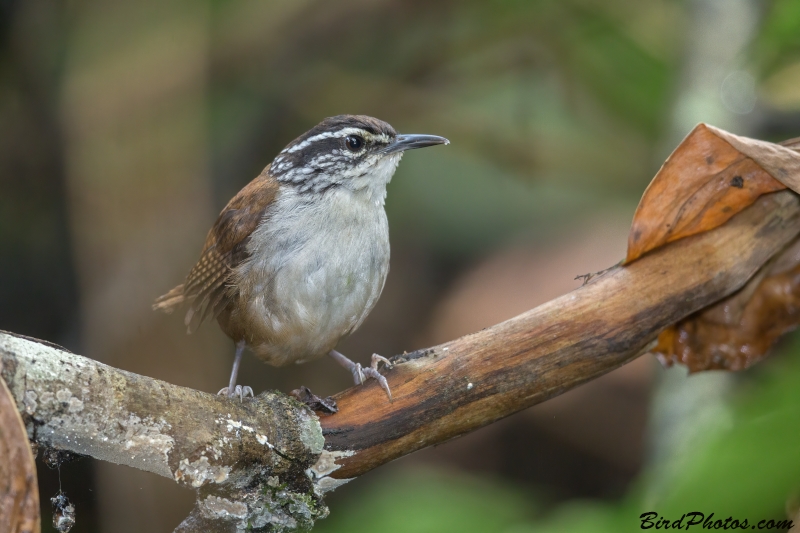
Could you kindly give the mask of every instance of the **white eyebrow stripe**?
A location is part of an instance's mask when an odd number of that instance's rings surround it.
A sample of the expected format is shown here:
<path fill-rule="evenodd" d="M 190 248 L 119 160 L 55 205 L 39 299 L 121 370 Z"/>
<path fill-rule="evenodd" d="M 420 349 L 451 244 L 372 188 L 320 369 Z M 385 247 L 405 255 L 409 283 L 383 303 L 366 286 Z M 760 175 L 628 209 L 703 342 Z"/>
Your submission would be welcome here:
<path fill-rule="evenodd" d="M 356 134 L 382 142 L 389 142 L 389 137 L 385 134 L 374 135 L 360 128 L 352 127 L 347 127 L 336 131 L 326 132 L 313 136 L 298 144 L 284 150 L 280 153 L 292 153 L 303 149 L 313 143 L 320 140 L 328 138 L 340 138 L 349 135 Z"/>

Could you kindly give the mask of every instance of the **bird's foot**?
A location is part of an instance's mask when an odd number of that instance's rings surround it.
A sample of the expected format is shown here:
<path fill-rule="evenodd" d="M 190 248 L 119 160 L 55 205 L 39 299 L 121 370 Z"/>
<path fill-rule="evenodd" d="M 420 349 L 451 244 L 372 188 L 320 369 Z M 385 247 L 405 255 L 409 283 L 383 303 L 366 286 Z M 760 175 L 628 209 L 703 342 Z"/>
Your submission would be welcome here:
<path fill-rule="evenodd" d="M 375 379 L 380 385 L 386 393 L 390 400 L 393 398 L 387 380 L 378 370 L 378 366 L 382 361 L 388 368 L 392 368 L 391 362 L 386 358 L 377 354 L 373 354 L 370 367 L 363 367 L 358 363 L 352 361 L 342 354 L 335 350 L 331 350 L 329 354 L 332 357 L 342 366 L 350 371 L 356 385 L 363 384 L 366 379 Z"/>
<path fill-rule="evenodd" d="M 237 395 L 240 399 L 240 402 L 243 401 L 243 397 L 248 397 L 246 396 L 254 397 L 254 393 L 252 387 L 246 386 L 236 385 L 231 392 L 228 386 L 220 390 L 217 394 L 220 395 L 225 395 L 231 398 L 235 398 Z"/>
<path fill-rule="evenodd" d="M 390 400 L 392 397 L 390 388 L 386 379 L 378 370 L 378 366 L 382 361 L 388 368 L 392 367 L 391 362 L 386 358 L 377 354 L 373 354 L 370 367 L 363 368 L 360 363 L 354 363 L 354 366 L 351 370 L 355 384 L 359 385 L 364 383 L 368 379 L 375 379 L 380 385 L 386 393 Z"/>

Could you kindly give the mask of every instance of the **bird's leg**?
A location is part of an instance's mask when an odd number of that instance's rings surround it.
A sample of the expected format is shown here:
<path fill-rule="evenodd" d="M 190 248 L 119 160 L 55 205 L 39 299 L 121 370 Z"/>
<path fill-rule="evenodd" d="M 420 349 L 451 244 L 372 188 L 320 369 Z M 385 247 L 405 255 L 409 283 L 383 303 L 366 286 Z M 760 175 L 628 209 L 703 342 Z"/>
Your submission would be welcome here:
<path fill-rule="evenodd" d="M 383 362 L 387 367 L 391 368 L 391 362 L 386 358 L 377 354 L 373 354 L 370 367 L 363 368 L 359 363 L 354 362 L 336 350 L 332 350 L 328 353 L 335 361 L 345 368 L 350 371 L 353 376 L 356 385 L 363 384 L 366 379 L 371 378 L 377 380 L 386 393 L 390 400 L 393 398 L 386 378 L 378 371 L 379 362 Z"/>
<path fill-rule="evenodd" d="M 236 385 L 239 367 L 245 346 L 245 341 L 240 339 L 236 344 L 235 356 L 228 387 L 221 389 L 218 393 L 218 395 L 227 395 L 230 399 L 239 396 L 241 402 L 246 395 L 253 397 L 254 395 L 252 388 L 247 386 Z"/>

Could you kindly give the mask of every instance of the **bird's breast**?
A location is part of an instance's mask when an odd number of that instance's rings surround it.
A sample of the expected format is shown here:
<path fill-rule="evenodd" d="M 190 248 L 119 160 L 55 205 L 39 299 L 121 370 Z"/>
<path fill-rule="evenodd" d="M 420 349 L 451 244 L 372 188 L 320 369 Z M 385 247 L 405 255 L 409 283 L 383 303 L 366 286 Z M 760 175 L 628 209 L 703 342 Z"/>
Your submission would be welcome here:
<path fill-rule="evenodd" d="M 388 272 L 389 256 L 388 226 L 383 206 L 363 200 L 347 190 L 332 189 L 321 195 L 300 194 L 290 189 L 279 193 L 275 207 L 252 235 L 248 246 L 249 258 L 235 272 L 248 345 L 264 360 L 277 366 L 311 359 L 324 355 L 333 348 L 340 338 L 356 329 L 374 306 L 381 292 Z"/>

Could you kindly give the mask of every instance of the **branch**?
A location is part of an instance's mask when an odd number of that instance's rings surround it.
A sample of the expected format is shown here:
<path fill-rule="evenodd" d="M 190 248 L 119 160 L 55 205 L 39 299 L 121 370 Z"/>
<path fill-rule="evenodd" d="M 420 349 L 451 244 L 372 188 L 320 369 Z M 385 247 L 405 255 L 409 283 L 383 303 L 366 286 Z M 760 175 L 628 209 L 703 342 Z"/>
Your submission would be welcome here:
<path fill-rule="evenodd" d="M 327 515 L 327 510 L 304 471 L 314 466 L 322 451 L 323 440 L 316 417 L 296 400 L 277 393 L 265 393 L 250 401 L 241 403 L 117 369 L 38 341 L 0 332 L 0 371 L 27 425 L 29 437 L 40 446 L 64 450 L 152 472 L 198 490 L 197 506 L 176 532 L 240 531 L 249 525 L 257 528 L 272 525 L 275 530 L 310 528 L 316 518 Z"/>
<path fill-rule="evenodd" d="M 721 227 L 668 244 L 623 267 L 618 266 L 580 288 L 501 324 L 435 347 L 394 358 L 398 365 L 386 374 L 395 400 L 388 403 L 378 386 L 354 387 L 335 397 L 340 412 L 321 419 L 327 449 L 339 453 L 342 467 L 331 475 L 342 480 L 356 477 L 378 466 L 413 451 L 451 439 L 550 398 L 619 367 L 644 352 L 662 329 L 738 290 L 762 266 L 800 233 L 800 202 L 794 192 L 784 191 L 765 195 Z"/>
<path fill-rule="evenodd" d="M 4 533 L 40 532 L 39 492 L 35 465 L 22 420 L 4 381 L 0 379 L 0 455 L 3 459 L 0 464 L 0 513 L 3 523 L 0 530 Z"/>
<path fill-rule="evenodd" d="M 296 401 L 278 393 L 264 393 L 242 403 L 119 370 L 37 341 L 0 333 L 0 371 L 28 425 L 29 435 L 36 443 L 154 472 L 198 490 L 197 506 L 177 531 L 187 532 L 309 528 L 315 519 L 328 514 L 320 496 L 328 490 L 393 459 L 465 433 L 564 392 L 616 368 L 644 352 L 660 330 L 740 289 L 763 265 L 800 234 L 800 201 L 793 192 L 784 191 L 768 194 L 718 228 L 668 244 L 623 267 L 616 267 L 579 289 L 496 326 L 433 348 L 394 357 L 395 367 L 386 374 L 396 399 L 390 402 L 377 384 L 371 383 L 345 391 L 338 396 L 339 413 L 318 420 Z"/>

